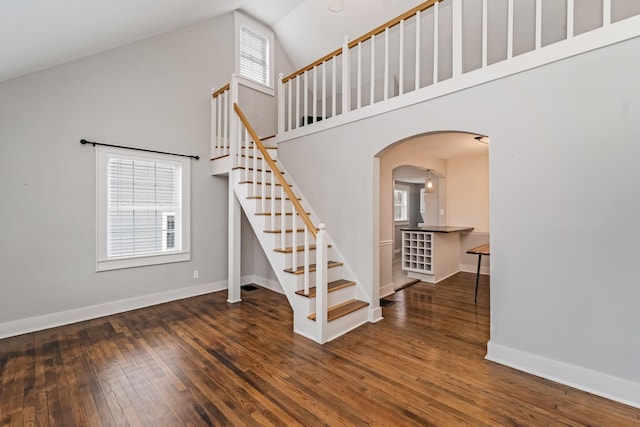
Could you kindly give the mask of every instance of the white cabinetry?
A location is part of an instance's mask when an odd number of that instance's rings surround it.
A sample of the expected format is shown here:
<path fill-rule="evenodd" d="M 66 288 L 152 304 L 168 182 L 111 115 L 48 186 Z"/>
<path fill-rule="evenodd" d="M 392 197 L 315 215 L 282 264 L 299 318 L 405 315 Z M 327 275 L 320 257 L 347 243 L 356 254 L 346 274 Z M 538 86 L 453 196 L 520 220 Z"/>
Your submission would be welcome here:
<path fill-rule="evenodd" d="M 411 230 L 402 230 L 402 269 L 407 272 L 407 276 L 429 283 L 436 283 L 460 271 L 460 237 L 458 232 L 438 232 Z"/>

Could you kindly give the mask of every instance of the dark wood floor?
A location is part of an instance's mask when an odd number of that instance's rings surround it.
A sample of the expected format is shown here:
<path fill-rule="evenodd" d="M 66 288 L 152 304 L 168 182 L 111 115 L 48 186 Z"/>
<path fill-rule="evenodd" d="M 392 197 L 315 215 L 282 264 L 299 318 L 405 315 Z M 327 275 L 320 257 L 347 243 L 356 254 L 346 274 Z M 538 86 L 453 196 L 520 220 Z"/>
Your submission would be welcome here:
<path fill-rule="evenodd" d="M 75 426 L 290 425 L 475 426 L 505 426 L 578 425 L 623 426 L 640 425 L 640 411 L 483 360 L 488 333 L 488 279 L 484 275 L 477 307 L 473 303 L 474 274 L 461 273 L 437 286 L 419 283 L 391 296 L 395 303 L 383 309 L 385 321 L 367 325 L 322 347 L 292 333 L 291 312 L 284 297 L 264 289 L 243 293 L 243 303 L 227 305 L 225 292 L 221 292 L 0 341 L 0 426 L 42 425 Z"/>

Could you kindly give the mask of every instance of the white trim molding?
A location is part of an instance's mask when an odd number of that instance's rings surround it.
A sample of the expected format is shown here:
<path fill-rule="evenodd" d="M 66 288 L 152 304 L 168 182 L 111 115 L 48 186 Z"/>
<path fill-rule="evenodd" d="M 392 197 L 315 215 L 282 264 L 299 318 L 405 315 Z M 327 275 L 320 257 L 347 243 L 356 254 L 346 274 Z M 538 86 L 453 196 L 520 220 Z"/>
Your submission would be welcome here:
<path fill-rule="evenodd" d="M 0 323 L 0 339 L 84 321 L 169 302 L 220 291 L 227 289 L 227 280 L 222 280 L 217 282 L 198 285 L 121 300 L 38 316 L 2 323 Z"/>
<path fill-rule="evenodd" d="M 488 351 L 485 359 L 559 383 L 616 401 L 633 407 L 640 408 L 640 383 L 638 383 L 580 367 L 501 345 L 489 341 L 487 347 Z"/>

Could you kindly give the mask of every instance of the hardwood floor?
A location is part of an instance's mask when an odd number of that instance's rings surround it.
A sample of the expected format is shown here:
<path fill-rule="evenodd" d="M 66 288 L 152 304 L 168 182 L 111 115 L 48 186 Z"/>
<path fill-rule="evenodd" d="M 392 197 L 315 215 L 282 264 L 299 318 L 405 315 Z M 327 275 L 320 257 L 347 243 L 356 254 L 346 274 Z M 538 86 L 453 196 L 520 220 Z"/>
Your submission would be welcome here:
<path fill-rule="evenodd" d="M 242 293 L 243 303 L 227 304 L 225 291 L 17 337 L 0 340 L 0 426 L 61 426 L 302 425 L 463 426 L 523 426 L 560 425 L 625 426 L 640 425 L 640 410 L 629 407 L 483 360 L 488 334 L 488 278 L 482 275 L 478 306 L 473 305 L 474 274 L 461 273 L 437 285 L 419 283 L 388 297 L 396 303 L 383 309 L 385 321 L 367 325 L 322 347 L 292 332 L 291 311 L 284 296 L 263 289 Z"/>

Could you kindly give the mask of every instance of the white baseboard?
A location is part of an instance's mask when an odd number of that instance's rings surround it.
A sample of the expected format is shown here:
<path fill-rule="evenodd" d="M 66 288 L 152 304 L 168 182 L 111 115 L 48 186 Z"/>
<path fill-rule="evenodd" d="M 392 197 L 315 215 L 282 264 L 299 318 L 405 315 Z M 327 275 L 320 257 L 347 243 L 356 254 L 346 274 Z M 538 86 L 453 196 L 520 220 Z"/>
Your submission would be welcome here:
<path fill-rule="evenodd" d="M 227 288 L 227 280 L 198 285 L 147 295 L 64 311 L 2 323 L 0 323 L 0 339 L 69 324 L 88 320 L 173 301 L 220 291 Z"/>
<path fill-rule="evenodd" d="M 488 351 L 485 359 L 544 378 L 622 403 L 633 407 L 640 408 L 640 383 L 633 382 L 623 379 L 562 362 L 546 358 L 519 350 L 493 343 L 490 341 L 487 346 Z"/>
<path fill-rule="evenodd" d="M 395 286 L 393 282 L 389 283 L 380 287 L 380 298 L 382 298 L 390 295 L 394 293 L 395 291 Z"/>
<path fill-rule="evenodd" d="M 473 273 L 477 273 L 477 264 L 475 265 L 467 265 L 461 264 L 460 267 L 460 271 L 464 272 Z M 483 275 L 489 275 L 490 273 L 490 268 L 487 266 L 482 266 L 481 264 L 480 274 Z"/>

